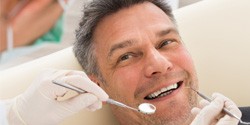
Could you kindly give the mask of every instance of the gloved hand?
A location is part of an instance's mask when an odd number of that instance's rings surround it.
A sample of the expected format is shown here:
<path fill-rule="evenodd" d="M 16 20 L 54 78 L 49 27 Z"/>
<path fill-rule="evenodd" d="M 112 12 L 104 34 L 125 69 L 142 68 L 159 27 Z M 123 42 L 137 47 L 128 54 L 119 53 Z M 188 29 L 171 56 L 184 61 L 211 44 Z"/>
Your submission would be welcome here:
<path fill-rule="evenodd" d="M 225 114 L 222 110 L 223 110 L 224 106 L 226 108 L 232 113 L 241 118 L 241 112 L 238 108 L 236 104 L 232 101 L 224 96 L 218 93 L 214 93 L 212 96 L 212 102 L 208 102 L 207 100 L 201 100 L 200 103 L 200 108 L 197 107 L 193 108 L 191 112 L 196 116 L 191 125 L 238 125 L 238 121 L 239 122 L 237 119 Z"/>
<path fill-rule="evenodd" d="M 102 101 L 106 101 L 108 99 L 108 95 L 97 85 L 90 80 L 84 72 L 76 71 L 69 71 L 63 70 L 57 71 L 48 71 L 44 73 L 36 80 L 32 84 L 24 93 L 19 96 L 15 98 L 10 109 L 9 118 L 9 125 L 19 125 L 23 124 L 32 125 L 55 125 L 57 124 L 67 117 L 72 115 L 78 112 L 83 109 L 87 109 L 94 110 L 102 108 Z M 88 93 L 81 94 L 77 94 L 77 95 L 62 101 L 58 101 L 57 98 L 68 94 L 66 93 L 71 90 L 65 88 L 54 84 L 51 81 L 53 80 L 64 82 L 80 88 L 87 91 Z"/>

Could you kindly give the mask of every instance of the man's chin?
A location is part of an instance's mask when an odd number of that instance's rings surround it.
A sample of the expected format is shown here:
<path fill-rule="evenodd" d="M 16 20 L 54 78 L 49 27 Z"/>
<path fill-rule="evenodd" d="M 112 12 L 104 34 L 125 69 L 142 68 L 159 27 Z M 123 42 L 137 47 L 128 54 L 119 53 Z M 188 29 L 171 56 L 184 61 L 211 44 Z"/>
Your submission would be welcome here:
<path fill-rule="evenodd" d="M 159 112 L 157 115 L 156 113 L 153 119 L 159 119 L 161 121 L 161 125 L 166 125 L 164 124 L 169 125 L 169 124 L 172 125 L 185 125 L 184 123 L 188 124 L 190 120 L 191 118 L 192 120 L 191 107 L 186 105 L 184 106 L 178 106 L 171 108 L 173 109 L 164 110 L 164 112 Z"/>
<path fill-rule="evenodd" d="M 185 99 L 180 99 L 166 103 L 164 104 L 166 105 L 157 106 L 157 110 L 155 114 L 146 116 L 143 117 L 145 117 L 144 119 L 148 122 L 145 122 L 146 125 L 150 125 L 148 123 L 151 125 L 189 125 L 193 119 L 193 115 L 191 113 L 191 109 L 195 106 L 197 105 L 197 96 L 192 94 L 195 94 L 193 93 L 188 93 L 189 97 L 183 98 Z"/>
<path fill-rule="evenodd" d="M 172 106 L 167 106 L 167 108 L 158 108 L 156 113 L 155 114 L 147 115 L 140 113 L 128 110 L 121 108 L 117 108 L 113 107 L 110 109 L 112 109 L 114 114 L 117 118 L 121 125 L 131 125 L 129 124 L 138 125 L 136 124 L 141 125 L 189 125 L 193 119 L 193 115 L 191 114 L 191 110 L 193 106 L 188 103 L 189 102 L 184 103 L 176 102 L 171 102 L 173 103 L 168 104 Z"/>

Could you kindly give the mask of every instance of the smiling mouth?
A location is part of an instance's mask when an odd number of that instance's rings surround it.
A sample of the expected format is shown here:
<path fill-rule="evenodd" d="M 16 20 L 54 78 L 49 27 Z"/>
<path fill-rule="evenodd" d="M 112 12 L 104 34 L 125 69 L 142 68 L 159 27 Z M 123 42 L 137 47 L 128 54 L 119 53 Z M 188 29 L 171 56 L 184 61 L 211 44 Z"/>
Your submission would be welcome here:
<path fill-rule="evenodd" d="M 169 86 L 163 88 L 159 90 L 154 92 L 151 94 L 147 95 L 144 99 L 149 100 L 151 100 L 159 98 L 166 96 L 170 94 L 177 89 L 182 85 L 183 81 L 180 81 L 176 83 Z"/>

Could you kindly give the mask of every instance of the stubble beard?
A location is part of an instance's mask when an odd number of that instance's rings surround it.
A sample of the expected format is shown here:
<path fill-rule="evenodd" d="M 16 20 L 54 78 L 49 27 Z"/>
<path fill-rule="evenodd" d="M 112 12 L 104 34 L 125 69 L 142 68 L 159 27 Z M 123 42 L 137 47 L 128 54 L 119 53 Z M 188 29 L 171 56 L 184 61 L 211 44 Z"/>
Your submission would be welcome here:
<path fill-rule="evenodd" d="M 157 115 L 146 115 L 139 113 L 137 114 L 137 118 L 132 117 L 130 116 L 126 116 L 126 118 L 124 119 L 115 115 L 117 112 L 118 111 L 119 113 L 123 112 L 127 112 L 125 111 L 121 111 L 119 110 L 124 110 L 117 107 L 113 107 L 112 109 L 114 114 L 118 119 L 119 122 L 120 120 L 120 125 L 190 125 L 190 124 L 194 118 L 194 117 L 191 113 L 191 109 L 196 106 L 197 106 L 197 96 L 192 90 L 188 90 L 188 99 L 186 103 L 181 103 L 177 101 L 168 104 L 169 110 Z M 167 117 L 162 117 L 165 116 Z"/>
<path fill-rule="evenodd" d="M 190 125 L 190 124 L 194 118 L 194 117 L 191 113 L 191 109 L 194 107 L 196 107 L 198 102 L 197 96 L 190 88 L 188 91 L 187 99 L 188 97 L 187 103 L 181 103 L 181 105 L 178 101 L 171 104 L 170 103 L 169 109 L 172 111 L 167 111 L 160 115 L 162 116 L 165 114 L 168 116 L 170 116 L 167 114 L 172 114 L 170 117 L 158 117 L 154 115 L 139 115 L 140 121 L 141 122 L 133 122 L 133 120 L 132 119 L 127 121 L 124 125 L 128 125 L 126 124 L 129 123 L 129 125 Z M 197 86 L 198 81 L 199 80 L 195 79 L 193 85 L 191 82 L 184 87 L 187 87 L 198 88 L 198 84 Z M 108 85 L 106 81 L 101 74 L 100 76 L 99 74 L 99 80 L 101 80 L 106 86 Z M 116 107 L 111 106 L 114 114 L 116 116 L 114 112 L 114 111 L 119 110 L 119 108 L 115 106 Z M 117 95 L 113 95 L 115 96 L 120 97 Z M 124 122 L 125 121 L 121 122 L 124 123 Z"/>
<path fill-rule="evenodd" d="M 161 116 L 164 116 L 165 113 L 167 117 L 161 117 L 146 115 L 148 116 L 144 115 L 141 118 L 143 122 L 139 125 L 189 125 L 192 121 L 194 118 L 194 117 L 191 113 L 191 109 L 196 106 L 197 106 L 197 96 L 195 93 L 191 92 L 189 92 L 188 99 L 188 103 L 184 104 L 179 104 L 176 106 L 178 102 L 171 104 L 170 105 L 169 111 L 165 111 Z M 177 108 L 178 107 L 178 110 Z"/>

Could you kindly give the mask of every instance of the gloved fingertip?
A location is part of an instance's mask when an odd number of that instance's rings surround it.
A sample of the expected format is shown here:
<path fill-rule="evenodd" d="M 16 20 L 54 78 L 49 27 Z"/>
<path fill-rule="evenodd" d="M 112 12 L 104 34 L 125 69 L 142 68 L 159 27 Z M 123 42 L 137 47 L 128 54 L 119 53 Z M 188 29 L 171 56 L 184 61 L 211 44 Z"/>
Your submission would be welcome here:
<path fill-rule="evenodd" d="M 210 104 L 210 102 L 204 99 L 202 99 L 199 103 L 200 107 L 202 108 Z"/>
<path fill-rule="evenodd" d="M 223 95 L 217 92 L 216 92 L 212 94 L 212 99 L 214 99 L 218 97 L 223 96 Z"/>
<path fill-rule="evenodd" d="M 201 109 L 197 107 L 193 107 L 191 110 L 191 112 L 193 115 L 197 115 L 200 111 Z"/>
<path fill-rule="evenodd" d="M 110 97 L 106 94 L 104 94 L 100 97 L 99 98 L 100 100 L 104 102 L 106 102 L 109 98 Z"/>
<path fill-rule="evenodd" d="M 93 112 L 97 110 L 98 109 L 91 108 L 87 108 L 87 110 Z"/>
<path fill-rule="evenodd" d="M 102 108 L 102 102 L 99 101 L 87 107 L 88 110 L 90 111 L 94 111 L 98 110 Z"/>

